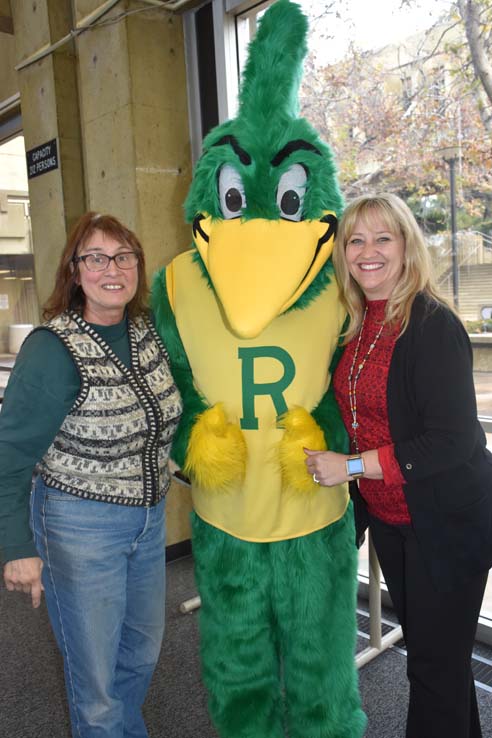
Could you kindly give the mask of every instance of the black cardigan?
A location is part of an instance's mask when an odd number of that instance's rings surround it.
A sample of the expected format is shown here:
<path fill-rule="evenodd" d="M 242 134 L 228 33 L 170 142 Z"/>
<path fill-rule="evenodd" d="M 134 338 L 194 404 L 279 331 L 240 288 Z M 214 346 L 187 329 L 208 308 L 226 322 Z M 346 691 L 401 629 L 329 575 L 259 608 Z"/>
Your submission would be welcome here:
<path fill-rule="evenodd" d="M 403 488 L 415 532 L 435 586 L 441 591 L 448 591 L 474 574 L 492 567 L 492 454 L 487 451 L 485 435 L 478 421 L 472 371 L 472 351 L 468 336 L 461 323 L 449 309 L 419 293 L 414 302 L 408 328 L 396 342 L 389 369 L 387 388 L 387 405 L 389 424 L 396 457 L 406 481 Z M 366 506 L 355 484 L 351 484 L 351 492 L 354 502 L 358 540 L 367 526 L 368 519 Z"/>

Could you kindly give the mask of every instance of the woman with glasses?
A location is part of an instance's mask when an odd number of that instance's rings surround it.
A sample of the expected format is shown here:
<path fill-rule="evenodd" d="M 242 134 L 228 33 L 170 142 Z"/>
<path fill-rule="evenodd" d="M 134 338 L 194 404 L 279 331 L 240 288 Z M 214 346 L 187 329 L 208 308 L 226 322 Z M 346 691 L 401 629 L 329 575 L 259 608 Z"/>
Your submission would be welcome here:
<path fill-rule="evenodd" d="M 87 213 L 76 223 L 68 239 L 57 272 L 54 290 L 43 311 L 46 322 L 31 333 L 22 346 L 6 391 L 0 421 L 0 537 L 6 588 L 28 593 L 37 608 L 44 588 L 49 617 L 63 657 L 73 735 L 82 738 L 145 738 L 148 734 L 140 711 L 159 655 L 164 628 L 165 560 L 164 498 L 169 486 L 168 456 L 173 435 L 181 413 L 181 400 L 169 369 L 167 352 L 156 333 L 147 308 L 147 289 L 143 250 L 136 236 L 112 216 Z M 31 497 L 31 477 L 35 466 L 37 474 Z"/>

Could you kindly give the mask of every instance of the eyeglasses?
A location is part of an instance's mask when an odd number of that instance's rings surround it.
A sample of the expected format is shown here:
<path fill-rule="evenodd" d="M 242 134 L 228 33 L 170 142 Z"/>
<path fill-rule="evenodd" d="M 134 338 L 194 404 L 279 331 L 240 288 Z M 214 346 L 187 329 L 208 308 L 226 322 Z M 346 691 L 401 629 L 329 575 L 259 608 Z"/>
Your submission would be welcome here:
<path fill-rule="evenodd" d="M 108 268 L 111 261 L 114 261 L 119 268 L 124 270 L 134 268 L 138 263 L 138 257 L 136 253 L 132 251 L 122 252 L 112 256 L 102 253 L 91 253 L 72 258 L 73 263 L 77 264 L 82 261 L 89 271 L 103 271 Z"/>

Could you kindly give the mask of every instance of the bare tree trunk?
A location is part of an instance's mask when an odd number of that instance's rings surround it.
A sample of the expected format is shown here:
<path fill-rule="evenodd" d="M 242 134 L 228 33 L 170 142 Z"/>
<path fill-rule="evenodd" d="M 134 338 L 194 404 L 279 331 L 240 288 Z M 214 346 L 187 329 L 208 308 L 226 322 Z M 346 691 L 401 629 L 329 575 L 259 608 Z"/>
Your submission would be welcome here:
<path fill-rule="evenodd" d="M 459 11 L 465 26 L 465 29 L 475 73 L 481 83 L 486 96 L 486 108 L 481 111 L 481 116 L 487 130 L 492 133 L 492 110 L 488 107 L 492 105 L 492 64 L 489 59 L 485 33 L 485 29 L 481 30 L 480 13 L 481 0 L 457 0 Z"/>

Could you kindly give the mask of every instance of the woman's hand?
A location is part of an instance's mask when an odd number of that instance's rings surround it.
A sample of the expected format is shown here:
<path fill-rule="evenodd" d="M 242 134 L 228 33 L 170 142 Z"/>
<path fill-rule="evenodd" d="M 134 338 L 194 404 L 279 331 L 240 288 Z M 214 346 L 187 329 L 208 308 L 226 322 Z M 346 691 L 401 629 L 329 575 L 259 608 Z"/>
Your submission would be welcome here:
<path fill-rule="evenodd" d="M 4 567 L 4 579 L 7 590 L 12 591 L 20 591 L 31 595 L 32 605 L 35 608 L 39 607 L 41 600 L 41 595 L 43 588 L 41 581 L 41 574 L 43 566 L 41 559 L 38 557 L 32 557 L 28 558 L 20 559 L 9 561 Z"/>
<path fill-rule="evenodd" d="M 306 463 L 308 473 L 312 475 L 318 483 L 324 486 L 332 486 L 346 482 L 349 480 L 346 469 L 346 463 L 347 455 L 328 451 L 314 451 L 304 448 L 304 451 L 307 456 Z"/>
<path fill-rule="evenodd" d="M 310 474 L 315 476 L 318 483 L 324 486 L 333 486 L 344 482 L 351 481 L 351 477 L 347 475 L 346 462 L 349 457 L 348 455 L 337 453 L 330 451 L 315 451 L 304 448 L 304 451 L 307 456 L 306 463 L 307 469 Z M 383 475 L 382 468 L 379 461 L 378 450 L 375 449 L 366 451 L 361 454 L 364 464 L 364 478 L 370 479 L 383 480 Z"/>

